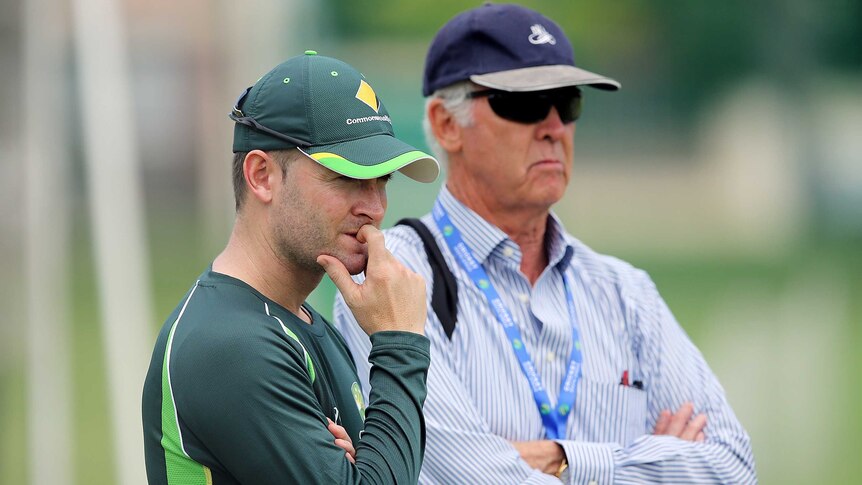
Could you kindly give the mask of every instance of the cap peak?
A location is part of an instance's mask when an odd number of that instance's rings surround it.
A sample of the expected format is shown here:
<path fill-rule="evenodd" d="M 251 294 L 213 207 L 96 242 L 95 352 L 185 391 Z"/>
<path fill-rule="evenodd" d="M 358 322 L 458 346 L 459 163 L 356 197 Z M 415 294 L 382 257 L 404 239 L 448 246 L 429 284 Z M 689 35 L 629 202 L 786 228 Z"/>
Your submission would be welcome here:
<path fill-rule="evenodd" d="M 617 89 L 620 84 L 609 78 L 576 67 L 572 46 L 560 26 L 537 11 L 519 5 L 487 4 L 458 14 L 439 29 L 426 55 L 422 93 L 426 96 L 455 83 L 468 80 L 481 84 L 476 78 L 492 77 L 494 86 L 509 91 L 533 91 L 542 89 L 549 84 L 563 86 L 586 85 L 607 89 Z M 550 70 L 537 69 L 534 77 L 532 68 L 554 68 Z"/>

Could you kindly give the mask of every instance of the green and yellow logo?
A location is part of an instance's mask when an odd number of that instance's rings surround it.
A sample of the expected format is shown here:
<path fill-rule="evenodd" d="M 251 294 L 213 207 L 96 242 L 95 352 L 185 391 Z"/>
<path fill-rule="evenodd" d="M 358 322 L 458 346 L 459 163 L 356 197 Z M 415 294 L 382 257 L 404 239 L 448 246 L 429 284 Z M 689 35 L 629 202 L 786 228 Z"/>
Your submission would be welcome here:
<path fill-rule="evenodd" d="M 379 101 L 376 96 L 376 94 L 370 85 L 363 80 L 360 80 L 360 85 L 356 94 L 355 97 L 370 107 L 377 113 L 379 109 Z"/>
<path fill-rule="evenodd" d="M 364 398 L 359 385 L 357 382 L 354 382 L 351 387 L 351 392 L 357 406 L 360 415 L 363 421 L 365 420 L 365 414 L 366 406 L 364 402 Z"/>
<path fill-rule="evenodd" d="M 547 403 L 543 403 L 540 408 L 540 411 L 542 415 L 546 415 L 550 413 L 551 408 L 550 407 Z"/>

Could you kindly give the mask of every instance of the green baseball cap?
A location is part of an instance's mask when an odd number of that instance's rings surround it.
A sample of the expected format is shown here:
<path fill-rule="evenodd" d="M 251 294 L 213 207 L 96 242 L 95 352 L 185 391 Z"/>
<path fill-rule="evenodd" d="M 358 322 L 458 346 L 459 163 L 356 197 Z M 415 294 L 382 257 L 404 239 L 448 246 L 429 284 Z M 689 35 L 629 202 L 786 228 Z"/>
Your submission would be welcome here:
<path fill-rule="evenodd" d="M 229 117 L 235 121 L 233 152 L 247 152 L 255 149 L 274 150 L 297 148 L 325 167 L 351 178 L 368 179 L 383 176 L 397 170 L 420 182 L 431 182 L 439 175 L 439 164 L 433 157 L 395 138 L 389 114 L 364 76 L 345 62 L 306 50 L 305 54 L 291 58 L 272 69 L 241 95 Z"/>

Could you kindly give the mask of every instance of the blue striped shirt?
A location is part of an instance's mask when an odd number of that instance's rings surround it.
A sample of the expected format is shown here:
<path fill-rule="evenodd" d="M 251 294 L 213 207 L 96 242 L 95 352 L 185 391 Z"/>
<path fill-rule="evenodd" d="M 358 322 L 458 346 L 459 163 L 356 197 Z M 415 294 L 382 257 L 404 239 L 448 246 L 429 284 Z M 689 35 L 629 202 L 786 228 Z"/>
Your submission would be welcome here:
<path fill-rule="evenodd" d="M 584 356 L 582 376 L 577 385 L 577 400 L 567 422 L 567 438 L 557 441 L 565 451 L 570 469 L 562 476 L 566 483 L 633 483 L 656 482 L 689 483 L 703 482 L 748 483 L 757 481 L 749 437 L 736 418 L 715 375 L 668 309 L 648 275 L 617 259 L 596 253 L 566 233 L 553 213 L 548 221 L 546 243 L 550 262 L 533 286 L 520 271 L 521 250 L 508 236 L 455 199 L 444 186 L 438 198 L 488 274 L 515 319 L 549 397 L 555 404 L 571 350 L 572 336 L 561 272 L 571 270 L 575 286 L 573 291 Z M 419 483 L 436 484 L 487 483 L 560 483 L 559 479 L 531 468 L 508 442 L 546 439 L 542 421 L 530 388 L 502 328 L 481 293 L 451 255 L 430 214 L 421 219 L 430 228 L 458 282 L 459 306 L 456 327 L 450 342 L 430 306 L 432 273 L 421 241 L 412 229 L 399 226 L 385 231 L 386 243 L 392 254 L 428 281 L 428 319 L 425 331 L 432 345 L 425 410 L 428 444 Z M 660 412 L 665 409 L 675 411 L 686 400 L 694 403 L 696 413 L 707 413 L 706 442 L 689 442 L 674 437 L 651 435 Z M 363 388 L 367 390 L 369 341 L 338 294 L 333 317 L 354 355 Z M 642 381 L 643 389 L 621 385 L 622 372 L 627 371 L 630 381 Z"/>

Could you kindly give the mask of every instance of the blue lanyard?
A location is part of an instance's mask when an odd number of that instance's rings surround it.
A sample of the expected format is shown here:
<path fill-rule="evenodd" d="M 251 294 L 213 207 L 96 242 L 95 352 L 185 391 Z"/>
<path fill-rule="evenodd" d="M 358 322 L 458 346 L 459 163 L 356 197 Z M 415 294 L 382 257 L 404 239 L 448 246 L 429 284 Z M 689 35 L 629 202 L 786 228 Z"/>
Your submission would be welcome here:
<path fill-rule="evenodd" d="M 577 383 L 581 374 L 582 356 L 574 300 L 571 290 L 573 286 L 568 271 L 562 272 L 569 315 L 572 325 L 572 349 L 566 374 L 561 384 L 558 403 L 556 410 L 551 404 L 537 371 L 523 342 L 520 331 L 515 323 L 511 313 L 506 307 L 490 280 L 482 265 L 476 259 L 473 252 L 463 240 L 459 231 L 451 221 L 446 211 L 438 199 L 433 210 L 433 216 L 438 227 L 444 236 L 444 240 L 460 265 L 468 274 L 476 286 L 484 295 L 497 319 L 501 324 L 531 388 L 547 434 L 550 439 L 565 439 L 568 415 L 575 403 Z"/>

